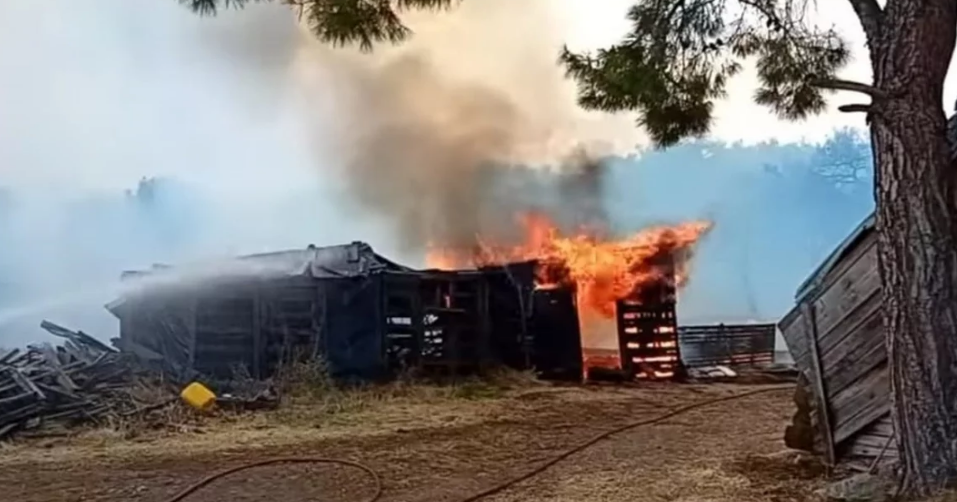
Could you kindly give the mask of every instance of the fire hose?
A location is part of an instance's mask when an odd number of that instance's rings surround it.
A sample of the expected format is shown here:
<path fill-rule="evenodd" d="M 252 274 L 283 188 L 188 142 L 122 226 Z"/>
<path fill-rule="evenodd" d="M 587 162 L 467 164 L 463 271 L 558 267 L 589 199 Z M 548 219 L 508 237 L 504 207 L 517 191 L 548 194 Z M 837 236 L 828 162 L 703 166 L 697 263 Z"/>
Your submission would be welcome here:
<path fill-rule="evenodd" d="M 735 394 L 690 404 L 652 418 L 633 422 L 599 434 L 591 439 L 554 457 L 541 465 L 523 474 L 461 500 L 460 502 L 475 502 L 501 492 L 521 482 L 536 476 L 558 463 L 614 435 L 639 427 L 655 424 L 696 409 L 719 403 L 743 398 L 759 394 L 794 389 L 794 385 L 779 385 Z M 372 481 L 374 492 L 365 502 L 377 502 L 384 492 L 381 479 L 377 472 L 370 467 L 361 463 L 342 459 L 315 457 L 287 457 L 270 459 L 241 465 L 215 473 L 189 486 L 165 502 L 180 502 L 217 480 L 238 472 L 259 467 L 277 464 L 334 464 L 353 468 L 365 472 Z"/>

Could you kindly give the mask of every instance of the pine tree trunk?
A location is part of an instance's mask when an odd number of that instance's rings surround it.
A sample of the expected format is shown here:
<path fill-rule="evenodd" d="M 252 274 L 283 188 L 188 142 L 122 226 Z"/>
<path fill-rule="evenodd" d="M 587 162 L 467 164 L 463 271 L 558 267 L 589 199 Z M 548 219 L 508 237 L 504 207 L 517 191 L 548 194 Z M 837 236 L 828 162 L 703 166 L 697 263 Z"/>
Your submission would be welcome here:
<path fill-rule="evenodd" d="M 875 160 L 879 250 L 892 398 L 892 415 L 897 433 L 905 493 L 923 495 L 957 482 L 957 175 L 950 160 L 942 105 L 943 83 L 954 47 L 957 24 L 957 7 L 952 0 L 898 0 L 889 4 L 880 38 L 870 45 L 876 86 L 892 94 L 885 100 L 875 99 L 870 121 Z"/>

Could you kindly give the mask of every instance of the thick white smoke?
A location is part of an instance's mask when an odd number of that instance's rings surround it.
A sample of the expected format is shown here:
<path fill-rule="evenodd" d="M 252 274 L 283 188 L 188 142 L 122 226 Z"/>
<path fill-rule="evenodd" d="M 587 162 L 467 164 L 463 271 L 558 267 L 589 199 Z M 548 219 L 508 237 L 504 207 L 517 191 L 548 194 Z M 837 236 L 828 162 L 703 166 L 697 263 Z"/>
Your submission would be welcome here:
<path fill-rule="evenodd" d="M 554 64 L 556 48 L 565 40 L 577 44 L 570 8 L 593 15 L 593 34 L 622 13 L 587 0 L 469 0 L 459 10 L 439 15 L 418 13 L 408 19 L 418 34 L 407 46 L 377 50 L 372 56 L 326 49 L 312 40 L 282 6 L 257 4 L 213 18 L 198 18 L 173 0 L 3 0 L 0 4 L 0 340 L 0 346 L 20 344 L 42 336 L 37 326 L 43 317 L 105 337 L 114 336 L 117 323 L 101 306 L 112 298 L 121 270 L 246 253 L 364 240 L 390 257 L 416 265 L 416 245 L 435 228 L 419 226 L 423 212 L 409 201 L 460 210 L 441 215 L 447 224 L 475 214 L 462 209 L 506 207 L 512 195 L 475 190 L 475 162 L 458 163 L 455 159 L 555 160 L 582 143 L 596 152 L 627 150 L 640 138 L 628 116 L 604 117 L 580 111 L 573 101 L 573 87 Z M 611 182 L 585 178 L 559 195 L 579 198 L 591 212 L 595 194 L 611 185 L 611 219 L 630 230 L 643 223 L 670 217 L 699 218 L 702 204 L 743 199 L 737 178 L 776 161 L 778 145 L 735 150 L 733 158 L 673 152 L 648 157 L 657 168 L 635 172 L 622 168 Z M 710 249 L 702 251 L 693 292 L 702 312 L 739 315 L 724 269 L 744 234 L 727 217 L 708 241 L 711 246 L 727 243 L 724 262 L 708 262 Z M 778 254 L 782 265 L 753 276 L 778 312 L 813 259 L 794 267 Z M 773 221 L 765 226 L 780 231 L 765 241 L 796 249 L 808 239 Z M 408 125 L 414 141 L 390 145 L 373 141 L 395 124 Z M 154 189 L 126 196 L 143 176 L 174 179 Z M 757 218 L 768 204 L 751 204 L 735 213 Z M 422 140 L 447 157 L 428 156 L 415 146 Z M 403 180 L 418 198 L 393 196 Z M 764 188 L 749 184 L 753 200 L 766 200 Z M 736 136 L 741 127 L 727 129 L 722 137 Z M 806 210 L 794 201 L 793 215 Z"/>
<path fill-rule="evenodd" d="M 82 0 L 12 0 L 0 2 L 0 73 L 5 83 L 0 94 L 0 334 L 0 345 L 19 343 L 41 336 L 36 327 L 44 316 L 109 337 L 116 331 L 116 322 L 101 306 L 110 299 L 121 270 L 209 257 L 365 239 L 384 247 L 366 221 L 339 213 L 334 184 L 316 175 L 316 153 L 301 132 L 306 116 L 322 116 L 321 106 L 304 114 L 290 91 L 295 82 L 290 70 L 300 34 L 294 20 L 280 7 L 256 6 L 208 20 L 194 15 L 174 1 Z M 124 190 L 135 189 L 141 177 L 172 177 L 179 185 L 160 187 L 157 197 L 124 197 Z M 311 131 L 322 121 L 308 120 Z"/>
<path fill-rule="evenodd" d="M 462 10 L 441 16 L 419 15 L 410 21 L 419 34 L 406 48 L 381 50 L 371 57 L 325 52 L 298 26 L 294 15 L 280 5 L 257 5 L 200 19 L 174 1 L 132 2 L 125 0 L 12 0 L 0 3 L 0 69 L 5 81 L 0 97 L 0 171 L 3 286 L 0 290 L 0 345 L 37 337 L 36 325 L 44 315 L 110 337 L 116 324 L 101 306 L 111 298 L 120 270 L 225 255 L 362 240 L 399 259 L 416 260 L 415 254 L 398 255 L 397 222 L 386 206 L 369 205 L 357 189 L 348 155 L 360 137 L 342 134 L 343 125 L 375 124 L 375 110 L 341 106 L 352 92 L 377 93 L 395 111 L 407 106 L 420 113 L 429 105 L 394 102 L 396 87 L 375 87 L 368 77 L 388 63 L 408 75 L 405 92 L 419 82 L 448 90 L 446 101 L 459 103 L 465 123 L 482 112 L 499 128 L 500 112 L 481 106 L 469 111 L 466 91 L 488 94 L 522 117 L 523 125 L 506 133 L 512 143 L 521 131 L 521 148 L 560 151 L 573 140 L 590 139 L 577 126 L 600 136 L 598 122 L 584 122 L 553 60 L 562 35 L 547 1 L 467 3 Z M 180 185 L 163 188 L 151 203 L 121 195 L 144 177 L 171 177 Z M 627 134 L 635 134 L 628 119 L 616 119 Z M 470 190 L 463 179 L 459 195 Z"/>

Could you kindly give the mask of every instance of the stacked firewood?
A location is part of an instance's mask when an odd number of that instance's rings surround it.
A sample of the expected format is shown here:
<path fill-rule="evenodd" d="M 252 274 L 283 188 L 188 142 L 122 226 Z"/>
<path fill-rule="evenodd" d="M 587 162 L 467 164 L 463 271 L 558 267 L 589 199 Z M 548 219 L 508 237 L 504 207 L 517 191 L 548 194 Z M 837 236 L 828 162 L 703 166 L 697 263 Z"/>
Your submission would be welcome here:
<path fill-rule="evenodd" d="M 0 352 L 0 440 L 19 432 L 41 430 L 116 417 L 130 416 L 139 412 L 146 406 L 158 404 L 138 402 L 129 392 L 132 380 L 132 372 L 124 357 L 115 349 L 82 332 L 75 331 L 44 321 L 40 326 L 63 341 L 56 345 L 48 343 Z"/>

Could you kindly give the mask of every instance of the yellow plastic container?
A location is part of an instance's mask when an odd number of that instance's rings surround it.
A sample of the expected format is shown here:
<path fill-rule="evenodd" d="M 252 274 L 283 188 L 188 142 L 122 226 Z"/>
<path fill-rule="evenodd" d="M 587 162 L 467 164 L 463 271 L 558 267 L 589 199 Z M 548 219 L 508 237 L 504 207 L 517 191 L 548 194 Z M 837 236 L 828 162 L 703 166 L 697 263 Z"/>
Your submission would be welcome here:
<path fill-rule="evenodd" d="M 198 382 L 192 382 L 181 391 L 180 397 L 189 405 L 200 411 L 205 411 L 210 409 L 215 404 L 216 396 L 209 388 Z"/>

